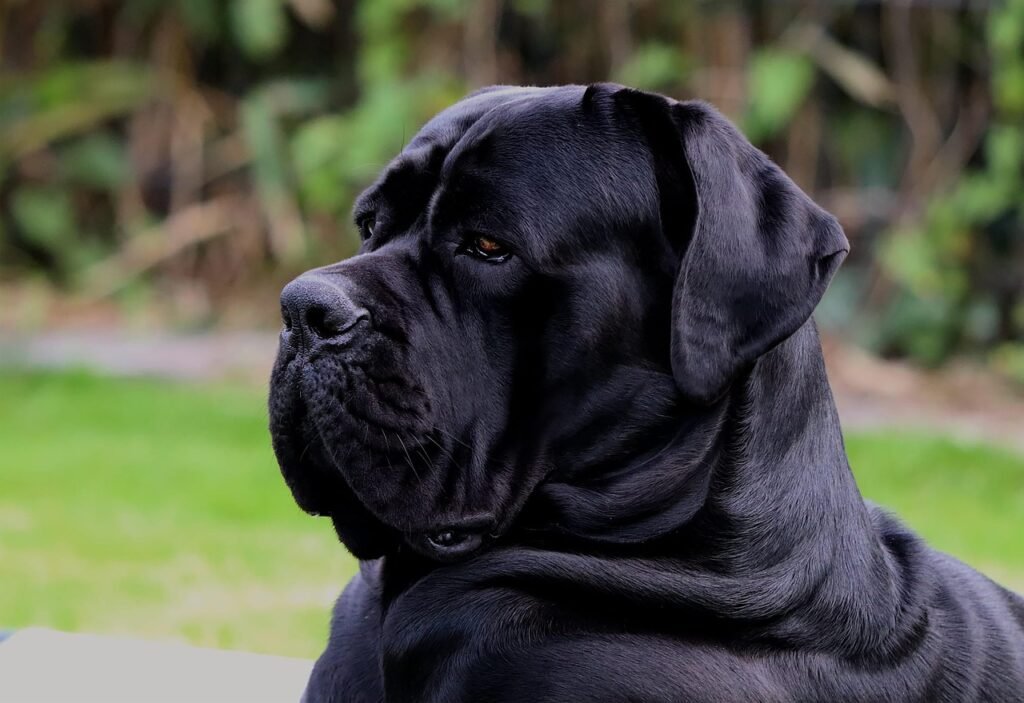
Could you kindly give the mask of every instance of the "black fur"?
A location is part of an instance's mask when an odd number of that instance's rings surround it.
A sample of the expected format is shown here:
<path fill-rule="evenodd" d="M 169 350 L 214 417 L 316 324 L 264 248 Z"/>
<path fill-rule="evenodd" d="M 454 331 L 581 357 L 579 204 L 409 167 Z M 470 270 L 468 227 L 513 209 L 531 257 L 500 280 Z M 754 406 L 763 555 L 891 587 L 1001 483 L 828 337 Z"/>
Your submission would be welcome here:
<path fill-rule="evenodd" d="M 1024 701 L 1024 601 L 954 559 L 932 550 L 894 519 L 863 502 L 850 472 L 811 314 L 849 246 L 839 226 L 713 109 L 611 85 L 549 88 L 494 88 L 475 93 L 430 121 L 356 204 L 356 218 L 369 236 L 358 256 L 297 278 L 282 295 L 288 321 L 271 385 L 271 429 L 281 468 L 301 507 L 331 517 L 341 539 L 363 564 L 337 603 L 328 648 L 315 666 L 307 701 Z M 501 261 L 482 260 L 472 246 L 481 235 L 500 241 L 511 255 Z"/>

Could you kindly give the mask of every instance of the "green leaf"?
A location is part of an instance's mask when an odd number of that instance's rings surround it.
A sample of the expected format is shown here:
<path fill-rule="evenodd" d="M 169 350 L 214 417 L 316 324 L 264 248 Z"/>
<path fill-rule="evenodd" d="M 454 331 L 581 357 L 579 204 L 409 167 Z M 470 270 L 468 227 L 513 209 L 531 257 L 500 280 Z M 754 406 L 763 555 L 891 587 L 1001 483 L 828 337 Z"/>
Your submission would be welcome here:
<path fill-rule="evenodd" d="M 231 28 L 238 44 L 246 54 L 255 59 L 267 59 L 279 52 L 286 43 L 288 36 L 288 25 L 284 0 L 232 0 L 230 7 Z"/>
<path fill-rule="evenodd" d="M 680 51 L 674 46 L 652 42 L 640 47 L 616 73 L 613 79 L 618 82 L 639 88 L 652 90 L 665 89 L 680 84 L 688 72 L 688 65 Z"/>
<path fill-rule="evenodd" d="M 985 154 L 991 171 L 1005 178 L 1013 178 L 1018 177 L 1024 155 L 1024 135 L 1019 126 L 999 125 L 994 125 L 987 136 L 985 144 Z"/>
<path fill-rule="evenodd" d="M 950 300 L 942 298 L 923 298 L 905 291 L 896 296 L 885 311 L 874 345 L 881 349 L 898 349 L 923 365 L 934 366 L 942 362 L 949 353 L 949 328 L 959 323 L 954 307 Z"/>
<path fill-rule="evenodd" d="M 62 258 L 63 250 L 71 245 L 75 230 L 75 222 L 73 209 L 69 195 L 65 190 L 47 187 L 24 187 L 14 192 L 11 199 L 11 210 L 13 217 L 23 236 L 34 244 Z"/>
<path fill-rule="evenodd" d="M 108 134 L 95 133 L 75 141 L 62 150 L 60 162 L 64 177 L 76 183 L 101 190 L 113 191 L 126 182 L 129 177 L 129 167 L 123 144 Z"/>
<path fill-rule="evenodd" d="M 879 255 L 884 268 L 892 278 L 918 294 L 924 296 L 935 293 L 940 288 L 941 280 L 933 249 L 922 231 L 917 228 L 892 232 L 883 243 Z"/>
<path fill-rule="evenodd" d="M 984 173 L 970 173 L 962 177 L 956 191 L 932 207 L 932 211 L 952 210 L 950 216 L 958 221 L 971 222 L 982 222 L 991 221 L 1012 204 L 1019 195 L 1012 187 L 1012 182 L 1006 179 L 983 172 Z"/>
<path fill-rule="evenodd" d="M 304 122 L 295 132 L 290 143 L 290 152 L 304 201 L 315 210 L 324 211 L 339 216 L 349 205 L 350 192 L 345 176 L 347 138 L 346 121 L 341 116 L 324 116 Z"/>
<path fill-rule="evenodd" d="M 750 66 L 749 80 L 750 100 L 744 126 L 749 138 L 756 141 L 774 136 L 793 116 L 808 94 L 814 78 L 814 69 L 809 59 L 803 55 L 774 49 L 763 49 L 756 54 Z"/>
<path fill-rule="evenodd" d="M 988 22 L 988 40 L 994 50 L 1007 54 L 1019 53 L 1024 47 L 1024 18 L 1019 11 L 1015 17 L 1012 8 L 1003 8 L 999 11 L 995 11 L 990 14 Z"/>
<path fill-rule="evenodd" d="M 1024 61 L 1007 65 L 996 71 L 993 77 L 995 103 L 998 109 L 1013 114 L 1019 114 L 1024 113 Z"/>
<path fill-rule="evenodd" d="M 219 10 L 220 4 L 209 0 L 178 0 L 179 11 L 185 24 L 195 37 L 201 39 L 209 41 L 216 40 L 220 34 L 221 26 L 221 14 Z"/>
<path fill-rule="evenodd" d="M 512 0 L 512 6 L 516 12 L 530 17 L 536 19 L 542 19 L 550 10 L 551 0 Z"/>

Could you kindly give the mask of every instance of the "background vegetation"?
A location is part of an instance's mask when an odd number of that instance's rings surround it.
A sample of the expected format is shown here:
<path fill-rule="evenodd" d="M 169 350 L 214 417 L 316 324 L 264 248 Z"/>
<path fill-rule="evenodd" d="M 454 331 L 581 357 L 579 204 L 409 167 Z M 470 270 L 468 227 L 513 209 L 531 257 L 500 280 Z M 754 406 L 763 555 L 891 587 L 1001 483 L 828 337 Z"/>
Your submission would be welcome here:
<path fill-rule="evenodd" d="M 62 291 L 79 303 L 114 299 L 120 305 L 164 306 L 183 324 L 213 324 L 243 301 L 259 301 L 262 321 L 271 321 L 279 283 L 307 266 L 347 255 L 355 245 L 347 214 L 353 197 L 426 119 L 474 87 L 497 82 L 537 84 L 615 80 L 681 97 L 705 97 L 730 115 L 807 190 L 842 219 L 855 249 L 823 312 L 823 320 L 876 351 L 933 365 L 959 353 L 975 355 L 1011 376 L 1024 378 L 1024 179 L 1024 0 L 697 2 L 660 0 L 7 0 L 0 4 L 0 278 L 13 301 L 18 290 Z"/>

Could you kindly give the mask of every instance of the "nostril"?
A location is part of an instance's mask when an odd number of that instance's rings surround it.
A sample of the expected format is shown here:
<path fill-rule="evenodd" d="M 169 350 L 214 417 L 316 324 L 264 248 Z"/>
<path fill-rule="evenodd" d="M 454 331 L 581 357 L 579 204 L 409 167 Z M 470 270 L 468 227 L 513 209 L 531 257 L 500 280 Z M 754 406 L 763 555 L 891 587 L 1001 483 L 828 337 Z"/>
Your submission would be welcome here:
<path fill-rule="evenodd" d="M 314 306 L 308 309 L 306 313 L 306 325 L 311 332 L 322 339 L 326 339 L 335 335 L 337 331 L 332 329 L 328 322 L 326 312 L 322 307 Z"/>
<path fill-rule="evenodd" d="M 315 306 L 308 309 L 305 313 L 305 325 L 312 334 L 321 339 L 330 339 L 344 335 L 355 327 L 362 321 L 369 319 L 369 314 L 365 311 L 360 311 L 354 315 L 343 315 L 338 311 L 331 311 L 323 307 Z"/>
<path fill-rule="evenodd" d="M 340 287 L 314 275 L 303 275 L 286 285 L 281 294 L 281 313 L 283 322 L 282 341 L 298 350 L 308 349 L 321 342 L 329 342 L 337 345 L 348 344 L 355 335 L 349 333 L 361 322 L 369 319 L 369 312 L 357 306 Z"/>

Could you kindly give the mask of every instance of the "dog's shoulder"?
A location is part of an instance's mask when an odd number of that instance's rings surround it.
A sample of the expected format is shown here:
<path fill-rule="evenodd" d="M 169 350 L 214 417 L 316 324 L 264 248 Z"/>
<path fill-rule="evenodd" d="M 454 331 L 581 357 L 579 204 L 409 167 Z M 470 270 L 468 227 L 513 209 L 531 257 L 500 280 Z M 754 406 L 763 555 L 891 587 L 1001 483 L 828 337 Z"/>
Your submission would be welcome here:
<path fill-rule="evenodd" d="M 1024 598 L 994 582 L 971 566 L 931 546 L 897 518 L 880 507 L 869 503 L 873 526 L 891 564 L 892 580 L 901 600 L 901 612 L 921 612 L 920 642 L 935 653 L 943 653 L 936 660 L 941 663 L 934 673 L 933 685 L 935 691 L 955 692 L 964 700 L 1011 700 L 1020 694 L 1019 682 L 1024 680 Z"/>
<path fill-rule="evenodd" d="M 315 664 L 302 703 L 378 703 L 384 700 L 383 685 L 379 667 L 381 606 L 380 560 L 362 563 L 360 570 L 349 583 L 336 601 L 332 614 L 328 646 Z"/>

